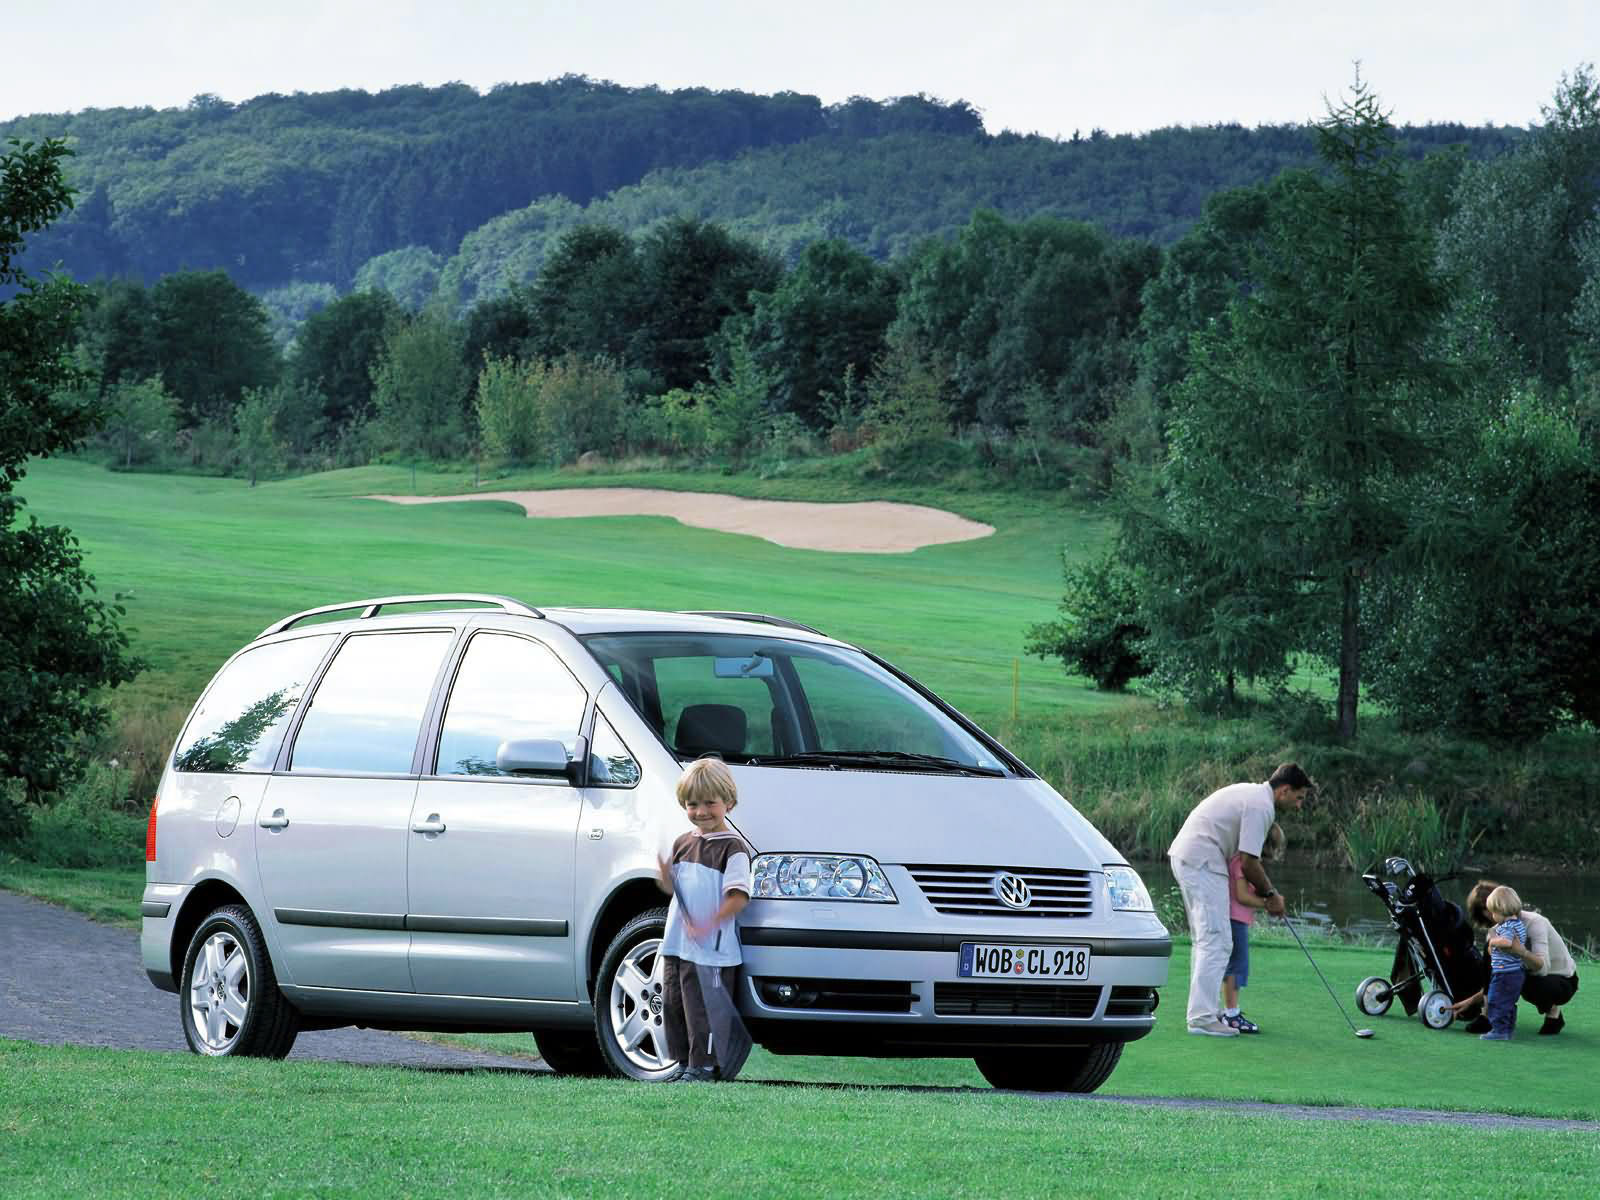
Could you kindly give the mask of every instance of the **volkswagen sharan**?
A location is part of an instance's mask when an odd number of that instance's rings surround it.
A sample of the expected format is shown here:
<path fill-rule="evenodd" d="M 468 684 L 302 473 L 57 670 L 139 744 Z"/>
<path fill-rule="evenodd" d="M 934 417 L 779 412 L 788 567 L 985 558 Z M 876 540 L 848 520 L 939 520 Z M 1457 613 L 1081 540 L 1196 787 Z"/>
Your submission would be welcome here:
<path fill-rule="evenodd" d="M 299 1031 L 354 1025 L 388 1030 L 529 1031 L 556 1072 L 674 1079 L 662 1029 L 660 941 L 666 919 L 656 860 L 688 826 L 673 789 L 685 763 L 711 752 L 728 762 L 741 792 L 731 821 L 754 849 L 752 900 L 740 918 L 744 957 L 737 1002 L 757 1043 L 778 1054 L 971 1057 L 995 1087 L 1091 1091 L 1109 1077 L 1126 1043 L 1150 1033 L 1172 946 L 1138 874 L 1068 801 L 962 714 L 875 654 L 782 618 L 743 612 L 666 612 L 532 607 L 500 596 L 391 596 L 312 609 L 280 619 L 226 662 L 197 701 L 166 767 L 148 826 L 142 960 L 154 985 L 175 993 L 186 1042 L 201 1055 L 285 1056 Z"/>

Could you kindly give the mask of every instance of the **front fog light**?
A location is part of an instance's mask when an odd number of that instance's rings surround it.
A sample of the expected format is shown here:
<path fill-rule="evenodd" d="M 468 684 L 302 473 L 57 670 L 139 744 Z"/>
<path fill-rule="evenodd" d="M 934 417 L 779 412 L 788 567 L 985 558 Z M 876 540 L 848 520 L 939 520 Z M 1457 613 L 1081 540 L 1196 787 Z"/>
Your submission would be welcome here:
<path fill-rule="evenodd" d="M 857 855 L 811 854 L 762 854 L 753 863 L 753 898 L 858 901 L 894 903 L 896 898 L 882 868 L 873 859 Z"/>
<path fill-rule="evenodd" d="M 1113 910 L 1153 912 L 1153 903 L 1146 887 L 1137 873 L 1130 866 L 1108 866 L 1104 868 L 1110 905 Z"/>

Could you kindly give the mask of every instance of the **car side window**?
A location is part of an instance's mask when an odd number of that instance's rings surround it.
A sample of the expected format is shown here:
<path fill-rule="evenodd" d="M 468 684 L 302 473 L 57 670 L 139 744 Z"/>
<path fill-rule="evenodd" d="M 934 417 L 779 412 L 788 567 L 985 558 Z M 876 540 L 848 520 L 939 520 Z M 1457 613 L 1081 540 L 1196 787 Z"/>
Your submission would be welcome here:
<path fill-rule="evenodd" d="M 593 734 L 590 759 L 589 778 L 590 786 L 632 788 L 638 783 L 642 775 L 641 769 L 629 750 L 604 716 L 597 713 Z"/>
<path fill-rule="evenodd" d="M 184 772 L 225 773 L 270 772 L 290 714 L 335 637 L 328 634 L 275 643 L 243 652 L 233 659 L 210 687 L 181 737 L 174 759 L 175 769 Z"/>
<path fill-rule="evenodd" d="M 372 773 L 410 773 L 419 730 L 438 670 L 454 635 L 445 631 L 354 634 L 346 640 L 312 696 L 293 747 L 291 769 Z"/>
<path fill-rule="evenodd" d="M 498 633 L 477 633 L 468 644 L 452 688 L 441 729 L 436 771 L 438 775 L 504 776 L 496 764 L 497 749 L 507 739 L 543 739 L 559 741 L 573 756 L 587 698 L 580 684 L 549 648 L 527 639 Z"/>

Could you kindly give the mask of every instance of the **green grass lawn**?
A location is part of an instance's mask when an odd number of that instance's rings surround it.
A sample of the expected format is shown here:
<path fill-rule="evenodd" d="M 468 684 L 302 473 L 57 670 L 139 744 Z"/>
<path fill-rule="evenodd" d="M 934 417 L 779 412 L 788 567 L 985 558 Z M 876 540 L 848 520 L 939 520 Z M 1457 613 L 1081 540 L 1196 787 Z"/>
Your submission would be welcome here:
<path fill-rule="evenodd" d="M 79 912 L 101 922 L 127 929 L 138 929 L 140 924 L 139 907 L 145 883 L 145 868 L 142 860 L 128 865 L 98 868 L 64 868 L 41 865 L 0 849 L 0 888 L 32 896 Z"/>
<path fill-rule="evenodd" d="M 837 554 L 784 548 L 756 538 L 691 528 L 665 518 L 528 519 L 510 503 L 404 506 L 358 499 L 361 494 L 410 492 L 408 470 L 366 467 L 250 487 L 238 480 L 114 473 L 82 461 L 32 463 L 22 489 L 35 516 L 68 525 L 79 538 L 102 594 L 123 593 L 134 647 L 151 665 L 119 700 L 119 708 L 185 709 L 222 660 L 278 616 L 321 604 L 386 594 L 458 591 L 503 593 L 539 605 L 746 609 L 789 616 L 881 653 L 972 714 L 989 721 L 1010 714 L 1013 660 L 1019 660 L 1022 712 L 1097 711 L 1127 704 L 1065 677 L 1059 666 L 1022 655 L 1026 626 L 1052 617 L 1060 595 L 1060 548 L 1090 553 L 1104 541 L 1104 521 L 1045 499 L 972 495 L 956 498 L 962 512 L 997 524 L 994 536 L 897 555 Z M 706 486 L 840 499 L 841 485 L 758 485 L 761 481 L 700 476 L 556 476 L 548 474 L 493 480 L 496 489 L 542 485 Z M 443 493 L 471 491 L 471 476 L 422 474 L 418 490 Z M 921 493 L 877 490 L 886 499 L 928 499 Z"/>
<path fill-rule="evenodd" d="M 1113 1095 L 1214 1098 L 1281 1103 L 1420 1108 L 1600 1120 L 1600 1095 L 1592 1081 L 1600 1062 L 1600 1042 L 1578 996 L 1567 1029 L 1557 1038 L 1537 1037 L 1538 1016 L 1524 1004 L 1517 1038 L 1509 1044 L 1483 1043 L 1457 1025 L 1443 1031 L 1430 1031 L 1416 1018 L 1405 1018 L 1398 1005 L 1382 1018 L 1363 1017 L 1353 1006 L 1354 986 L 1367 975 L 1387 975 L 1390 951 L 1331 944 L 1312 945 L 1312 951 L 1353 1021 L 1376 1032 L 1373 1040 L 1356 1039 L 1294 942 L 1270 938 L 1253 948 L 1252 981 L 1243 994 L 1243 1009 L 1265 1029 L 1261 1035 L 1224 1040 L 1189 1036 L 1184 1028 L 1189 956 L 1186 942 L 1177 943 L 1154 1034 L 1130 1045 L 1103 1091 Z M 987 1086 L 970 1060 L 897 1060 L 775 1056 L 756 1050 L 745 1073 L 750 1079 L 857 1085 L 890 1084 L 983 1088 Z M 435 1040 L 536 1057 L 532 1039 L 523 1035 L 435 1036 Z"/>
<path fill-rule="evenodd" d="M 1186 939 L 1178 938 L 1155 1033 L 1129 1047 L 1104 1091 L 1120 1095 L 1202 1097 L 1288 1103 L 1414 1107 L 1600 1120 L 1600 1096 L 1592 1082 L 1600 1063 L 1600 1039 L 1581 991 L 1569 1010 L 1569 1025 L 1558 1038 L 1537 1037 L 1537 1015 L 1524 1004 L 1519 1035 L 1511 1044 L 1484 1044 L 1457 1027 L 1433 1032 L 1395 1008 L 1381 1018 L 1366 1018 L 1353 1007 L 1354 985 L 1367 975 L 1387 975 L 1390 951 L 1312 940 L 1311 950 L 1356 1025 L 1375 1029 L 1373 1040 L 1356 1040 L 1299 948 L 1281 932 L 1265 932 L 1252 945 L 1252 983 L 1243 992 L 1244 1009 L 1266 1029 L 1261 1036 L 1222 1040 L 1188 1036 L 1183 1029 L 1189 955 Z M 987 1087 L 971 1062 L 964 1059 L 907 1060 L 776 1056 L 757 1049 L 745 1073 L 752 1079 L 827 1084 Z M 137 928 L 143 867 L 71 871 L 40 867 L 0 853 L 0 887 L 36 895 L 125 928 Z M 535 1059 L 537 1050 L 528 1034 L 428 1035 L 428 1039 Z"/>
<path fill-rule="evenodd" d="M 1361 1196 L 1419 1189 L 1426 1196 L 1573 1196 L 1589 1194 L 1600 1163 L 1600 1142 L 1591 1131 L 1523 1130 L 1471 1131 L 1445 1126 L 1308 1120 L 1226 1111 L 1176 1111 L 978 1091 L 759 1086 L 653 1086 L 488 1072 L 455 1073 L 300 1062 L 209 1061 L 192 1056 L 0 1043 L 0 1151 L 7 1198 L 236 1194 L 294 1196 L 536 1195 L 1203 1196 L 1230 1194 Z M 1215 1061 L 1240 1047 L 1213 1043 L 1205 1053 Z M 1374 1079 L 1405 1078 L 1407 1071 L 1374 1069 Z"/>

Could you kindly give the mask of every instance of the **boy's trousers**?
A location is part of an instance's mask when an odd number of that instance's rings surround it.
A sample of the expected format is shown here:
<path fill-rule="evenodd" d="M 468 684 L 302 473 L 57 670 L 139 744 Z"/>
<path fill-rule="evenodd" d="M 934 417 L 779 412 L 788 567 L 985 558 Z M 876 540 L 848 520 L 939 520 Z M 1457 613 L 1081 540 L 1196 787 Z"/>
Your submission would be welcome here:
<path fill-rule="evenodd" d="M 698 1069 L 715 1066 L 715 1057 L 709 1044 L 710 1028 L 696 964 L 673 956 L 663 956 L 663 978 L 664 1022 L 667 1055 L 687 1067 Z M 735 995 L 737 966 L 726 966 L 719 969 L 724 987 L 730 996 Z"/>

